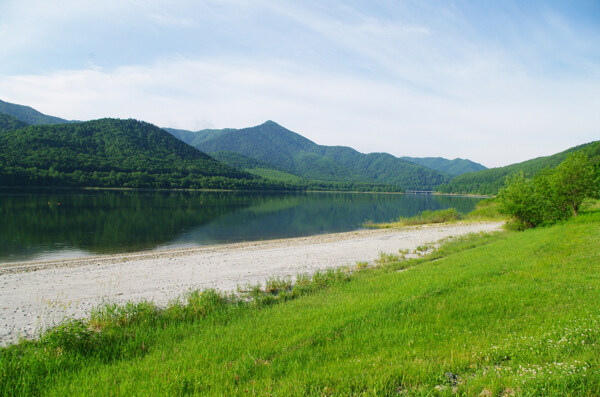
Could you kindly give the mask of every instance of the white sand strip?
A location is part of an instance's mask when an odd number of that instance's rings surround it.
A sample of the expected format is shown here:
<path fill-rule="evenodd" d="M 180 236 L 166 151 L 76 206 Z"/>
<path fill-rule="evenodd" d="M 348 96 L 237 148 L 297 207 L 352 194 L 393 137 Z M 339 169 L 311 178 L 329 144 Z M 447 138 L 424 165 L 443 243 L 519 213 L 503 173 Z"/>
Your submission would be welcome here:
<path fill-rule="evenodd" d="M 300 273 L 311 273 L 317 270 L 355 264 L 359 261 L 374 261 L 382 253 L 395 253 L 405 249 L 414 250 L 417 246 L 434 242 L 447 237 L 476 232 L 499 230 L 501 223 L 495 222 L 410 227 L 402 229 L 366 230 L 301 238 L 232 244 L 156 252 L 156 251 L 45 262 L 13 263 L 0 265 L 0 345 L 17 342 L 20 337 L 30 338 L 38 335 L 42 330 L 57 324 L 65 318 L 83 318 L 88 316 L 92 308 L 103 303 L 150 300 L 161 306 L 191 289 L 215 288 L 224 291 L 234 291 L 238 285 L 263 283 L 270 277 L 293 277 Z"/>

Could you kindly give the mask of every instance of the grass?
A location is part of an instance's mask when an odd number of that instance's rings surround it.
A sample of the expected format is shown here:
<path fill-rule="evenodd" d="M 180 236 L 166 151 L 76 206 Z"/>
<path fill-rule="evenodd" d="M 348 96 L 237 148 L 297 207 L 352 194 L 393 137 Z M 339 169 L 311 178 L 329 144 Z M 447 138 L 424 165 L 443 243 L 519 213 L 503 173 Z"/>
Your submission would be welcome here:
<path fill-rule="evenodd" d="M 453 223 L 459 221 L 467 222 L 472 221 L 502 221 L 506 218 L 498 212 L 498 204 L 492 199 L 488 199 L 478 202 L 475 209 L 466 215 L 459 213 L 456 209 L 452 208 L 433 211 L 429 210 L 424 211 L 412 217 L 400 217 L 396 222 L 381 223 L 365 222 L 363 226 L 369 228 L 397 228 L 407 226 L 442 223 Z"/>
<path fill-rule="evenodd" d="M 594 210 L 562 224 L 525 231 L 463 237 L 446 244 L 427 257 L 409 261 L 389 256 L 377 267 L 358 266 L 353 272 L 341 270 L 300 277 L 293 285 L 289 280 L 272 280 L 266 288 L 248 287 L 242 299 L 212 291 L 192 292 L 186 298 L 187 305 L 178 302 L 160 311 L 150 303 L 108 306 L 96 312 L 90 321 L 68 323 L 33 342 L 26 342 L 0 350 L 0 395 L 248 395 L 449 395 L 600 396 L 600 212 Z"/>

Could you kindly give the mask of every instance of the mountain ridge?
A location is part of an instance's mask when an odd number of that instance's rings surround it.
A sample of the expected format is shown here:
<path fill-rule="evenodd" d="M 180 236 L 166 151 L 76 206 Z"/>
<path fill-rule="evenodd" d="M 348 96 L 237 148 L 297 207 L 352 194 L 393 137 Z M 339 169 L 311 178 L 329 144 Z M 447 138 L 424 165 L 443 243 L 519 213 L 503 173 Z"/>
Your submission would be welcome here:
<path fill-rule="evenodd" d="M 440 157 L 424 157 L 420 158 L 416 157 L 403 156 L 399 158 L 442 172 L 445 172 L 453 176 L 463 175 L 462 174 L 484 170 L 488 168 L 480 164 L 468 159 L 456 158 L 452 160 Z"/>
<path fill-rule="evenodd" d="M 0 112 L 10 115 L 30 125 L 57 124 L 79 122 L 77 121 L 72 121 L 53 116 L 46 115 L 28 106 L 11 103 L 0 100 Z"/>
<path fill-rule="evenodd" d="M 401 186 L 405 189 L 430 189 L 448 180 L 451 176 L 399 158 L 387 153 L 375 153 L 363 154 L 350 147 L 344 146 L 329 146 L 319 145 L 297 133 L 291 131 L 271 120 L 259 125 L 241 129 L 201 130 L 195 133 L 178 131 L 173 134 L 194 143 L 194 147 L 207 153 L 226 152 L 234 152 L 270 164 L 275 169 L 285 171 L 300 177 L 316 180 L 368 183 L 381 183 Z"/>
<path fill-rule="evenodd" d="M 595 166 L 600 168 L 600 141 L 595 141 L 569 148 L 561 152 L 548 156 L 543 156 L 502 167 L 498 167 L 461 175 L 457 176 L 447 183 L 438 186 L 435 190 L 441 193 L 480 194 L 495 194 L 503 187 L 507 176 L 521 171 L 530 176 L 546 168 L 554 168 L 560 164 L 570 153 L 581 150 L 590 157 Z"/>
<path fill-rule="evenodd" d="M 260 180 L 254 176 L 221 163 L 204 153 L 177 139 L 167 132 L 149 123 L 131 119 L 125 120 L 108 118 L 79 123 L 30 126 L 0 134 L 0 185 L 9 186 L 29 185 L 34 186 L 45 185 L 131 187 L 192 188 L 282 188 L 276 184 Z"/>

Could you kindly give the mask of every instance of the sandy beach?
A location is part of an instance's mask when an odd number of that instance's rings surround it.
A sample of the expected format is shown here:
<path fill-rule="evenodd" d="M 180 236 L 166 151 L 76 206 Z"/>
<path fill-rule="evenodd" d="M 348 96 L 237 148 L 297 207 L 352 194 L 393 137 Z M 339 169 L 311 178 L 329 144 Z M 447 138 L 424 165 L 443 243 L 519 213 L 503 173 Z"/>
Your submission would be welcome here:
<path fill-rule="evenodd" d="M 163 251 L 153 251 L 53 261 L 0 264 L 0 345 L 6 345 L 22 339 L 36 337 L 42 330 L 57 324 L 65 318 L 82 318 L 88 316 L 92 308 L 104 303 L 149 300 L 163 306 L 190 290 L 214 288 L 224 291 L 233 291 L 240 285 L 263 283 L 270 277 L 293 277 L 300 273 L 312 273 L 316 270 L 356 264 L 359 260 L 373 262 L 382 253 L 396 253 L 400 250 L 414 250 L 417 246 L 438 241 L 451 236 L 498 230 L 502 225 L 498 222 L 417 226 L 400 229 L 365 230 L 300 238 L 229 244 Z"/>

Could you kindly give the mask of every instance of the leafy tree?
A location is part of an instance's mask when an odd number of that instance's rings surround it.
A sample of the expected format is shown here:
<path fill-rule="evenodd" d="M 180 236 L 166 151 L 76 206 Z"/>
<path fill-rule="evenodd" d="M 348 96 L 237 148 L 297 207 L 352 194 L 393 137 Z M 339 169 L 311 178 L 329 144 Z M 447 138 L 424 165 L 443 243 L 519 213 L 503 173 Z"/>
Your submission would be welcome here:
<path fill-rule="evenodd" d="M 585 198 L 597 194 L 598 190 L 596 179 L 595 170 L 587 156 L 581 152 L 576 152 L 569 155 L 556 169 L 554 173 L 550 176 L 551 196 L 551 200 L 558 210 L 563 212 L 572 211 L 573 216 L 577 216 L 581 204 Z"/>
<path fill-rule="evenodd" d="M 498 193 L 499 211 L 513 218 L 512 226 L 520 230 L 537 226 L 546 223 L 552 223 L 577 215 L 581 204 L 585 198 L 600 195 L 597 172 L 585 153 L 575 152 L 570 155 L 554 170 L 548 168 L 538 173 L 533 179 L 527 178 L 522 171 L 506 178 L 505 187 Z"/>
<path fill-rule="evenodd" d="M 500 205 L 499 210 L 502 213 L 511 216 L 513 220 L 512 226 L 519 230 L 535 227 L 543 223 L 546 211 L 542 197 L 536 192 L 536 185 L 533 180 L 526 178 L 522 171 L 506 178 L 505 187 L 500 191 L 497 198 Z"/>

